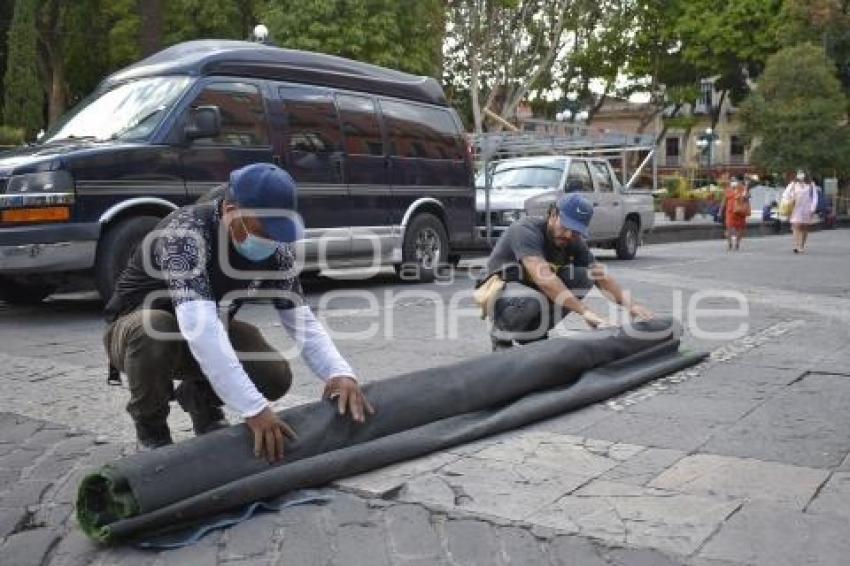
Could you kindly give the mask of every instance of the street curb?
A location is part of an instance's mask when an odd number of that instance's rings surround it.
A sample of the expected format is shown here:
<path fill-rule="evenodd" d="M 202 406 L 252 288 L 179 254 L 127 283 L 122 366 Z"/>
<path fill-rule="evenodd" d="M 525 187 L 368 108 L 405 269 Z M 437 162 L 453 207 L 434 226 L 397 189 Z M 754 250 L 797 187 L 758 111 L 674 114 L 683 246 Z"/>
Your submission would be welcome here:
<path fill-rule="evenodd" d="M 642 244 L 647 245 L 709 240 L 720 240 L 724 238 L 725 229 L 721 224 L 688 225 L 670 225 L 657 227 L 651 232 L 644 235 Z M 758 237 L 791 234 L 790 224 L 783 222 L 780 232 L 776 232 L 774 228 L 762 223 L 749 223 L 746 232 L 746 237 Z M 850 217 L 843 217 L 836 220 L 835 228 L 845 228 L 850 227 Z M 819 225 L 814 225 L 813 231 L 826 230 Z"/>

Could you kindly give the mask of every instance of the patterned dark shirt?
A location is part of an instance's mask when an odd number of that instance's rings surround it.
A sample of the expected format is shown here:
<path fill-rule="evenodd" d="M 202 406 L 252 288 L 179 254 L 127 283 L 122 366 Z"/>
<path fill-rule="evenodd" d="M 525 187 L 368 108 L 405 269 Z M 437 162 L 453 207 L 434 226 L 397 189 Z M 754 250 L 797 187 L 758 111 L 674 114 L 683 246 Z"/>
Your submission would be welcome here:
<path fill-rule="evenodd" d="M 231 318 L 245 301 L 272 301 L 278 309 L 288 309 L 303 303 L 303 292 L 298 275 L 295 271 L 295 255 L 292 245 L 282 243 L 269 259 L 259 262 L 252 262 L 238 253 L 224 230 L 221 215 L 221 198 L 210 202 L 184 207 L 175 211 L 160 222 L 150 237 L 140 243 L 116 283 L 115 290 L 105 309 L 106 321 L 111 322 L 140 308 L 150 308 L 174 312 L 175 307 L 183 302 L 194 300 L 215 301 Z M 226 256 L 231 269 L 227 272 L 221 263 Z M 227 245 L 220 258 L 219 250 L 222 243 Z M 222 303 L 231 294 L 232 300 Z"/>

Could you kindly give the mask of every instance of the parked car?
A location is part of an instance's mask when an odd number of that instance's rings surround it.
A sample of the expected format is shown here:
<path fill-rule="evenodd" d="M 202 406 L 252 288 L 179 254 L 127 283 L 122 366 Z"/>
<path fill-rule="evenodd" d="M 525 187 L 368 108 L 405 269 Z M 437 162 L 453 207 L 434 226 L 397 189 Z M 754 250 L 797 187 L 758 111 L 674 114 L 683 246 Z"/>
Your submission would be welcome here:
<path fill-rule="evenodd" d="M 453 247 L 474 239 L 473 172 L 460 121 L 435 80 L 331 56 L 278 48 L 250 42 L 205 40 L 177 44 L 112 75 L 35 144 L 0 155 L 0 294 L 9 301 L 38 301 L 74 274 L 93 276 L 101 296 L 107 299 L 132 250 L 161 218 L 226 181 L 231 170 L 253 162 L 275 162 L 287 169 L 299 183 L 299 210 L 306 224 L 306 267 L 317 268 L 320 252 L 333 267 L 369 264 L 376 256 L 383 265 L 414 264 L 421 279 L 432 279 L 435 265 L 448 261 Z"/>
<path fill-rule="evenodd" d="M 591 246 L 615 249 L 618 257 L 624 259 L 634 259 L 643 234 L 654 228 L 654 211 L 652 194 L 648 191 L 624 190 L 608 160 L 598 158 L 563 156 L 547 156 L 507 159 L 494 163 L 490 199 L 491 238 L 495 239 L 503 233 L 512 222 L 526 215 L 544 216 L 547 209 L 562 194 L 572 192 L 584 193 L 594 206 L 594 215 L 590 225 Z M 477 229 L 480 237 L 487 237 L 483 175 L 479 174 L 476 184 Z"/>

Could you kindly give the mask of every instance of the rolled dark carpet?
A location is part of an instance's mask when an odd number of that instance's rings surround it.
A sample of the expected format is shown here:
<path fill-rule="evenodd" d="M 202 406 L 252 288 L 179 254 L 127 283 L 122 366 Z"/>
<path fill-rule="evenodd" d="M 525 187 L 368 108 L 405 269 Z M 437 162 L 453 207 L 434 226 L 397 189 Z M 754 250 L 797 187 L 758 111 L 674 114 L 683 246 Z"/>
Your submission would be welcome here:
<path fill-rule="evenodd" d="M 337 414 L 332 403 L 321 401 L 282 411 L 279 415 L 297 431 L 298 439 L 287 444 L 284 462 L 272 466 L 253 456 L 250 431 L 242 424 L 151 452 L 137 454 L 109 464 L 84 479 L 78 490 L 77 517 L 86 534 L 104 543 L 184 527 L 199 519 L 300 488 L 312 487 L 538 421 L 608 398 L 648 381 L 698 362 L 705 355 L 678 353 L 678 327 L 672 320 L 659 318 L 633 325 L 640 335 L 620 330 L 593 332 L 593 339 L 552 339 L 499 353 L 482 356 L 444 367 L 419 371 L 365 385 L 365 391 L 378 413 L 360 426 Z"/>

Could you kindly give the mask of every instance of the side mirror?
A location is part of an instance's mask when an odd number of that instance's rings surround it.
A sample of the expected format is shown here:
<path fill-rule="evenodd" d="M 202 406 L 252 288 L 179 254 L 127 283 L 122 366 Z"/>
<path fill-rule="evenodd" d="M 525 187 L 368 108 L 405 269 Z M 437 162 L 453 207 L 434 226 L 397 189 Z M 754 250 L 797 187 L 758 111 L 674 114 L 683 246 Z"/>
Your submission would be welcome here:
<path fill-rule="evenodd" d="M 191 109 L 188 122 L 184 130 L 186 138 L 189 141 L 202 138 L 214 138 L 219 136 L 221 132 L 221 117 L 219 108 L 216 106 L 200 106 L 195 108 Z"/>

